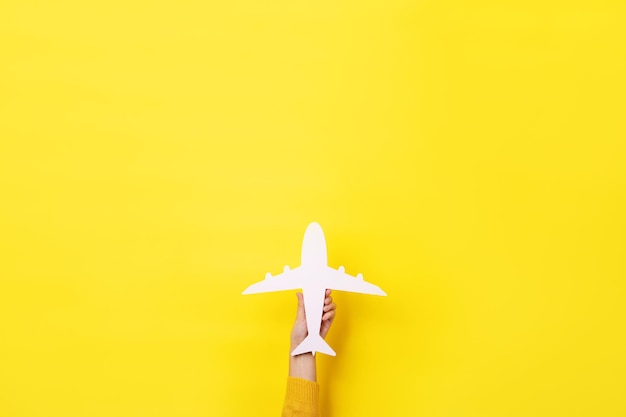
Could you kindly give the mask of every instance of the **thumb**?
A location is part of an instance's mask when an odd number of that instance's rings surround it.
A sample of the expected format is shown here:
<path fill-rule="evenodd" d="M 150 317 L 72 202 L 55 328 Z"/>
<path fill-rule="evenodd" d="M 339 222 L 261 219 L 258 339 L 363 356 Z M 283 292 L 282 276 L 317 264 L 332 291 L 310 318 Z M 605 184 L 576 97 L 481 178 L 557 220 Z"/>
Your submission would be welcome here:
<path fill-rule="evenodd" d="M 298 303 L 297 308 L 296 321 L 305 321 L 306 319 L 305 311 L 304 306 L 303 294 L 299 292 L 296 293 Z"/>

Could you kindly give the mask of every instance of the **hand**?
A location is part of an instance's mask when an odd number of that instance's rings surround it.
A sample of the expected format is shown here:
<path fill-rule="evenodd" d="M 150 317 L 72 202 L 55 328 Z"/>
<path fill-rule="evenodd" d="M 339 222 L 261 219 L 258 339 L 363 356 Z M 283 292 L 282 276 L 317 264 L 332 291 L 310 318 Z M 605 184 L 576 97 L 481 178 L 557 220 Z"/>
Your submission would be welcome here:
<path fill-rule="evenodd" d="M 306 321 L 306 316 L 304 306 L 303 294 L 299 292 L 296 293 L 298 301 L 296 319 L 291 332 L 291 350 L 295 349 L 306 337 L 308 333 Z M 336 305 L 333 301 L 331 295 L 332 291 L 327 288 L 324 303 L 321 327 L 320 328 L 320 335 L 325 338 L 331 326 L 336 314 Z"/>
<path fill-rule="evenodd" d="M 299 378 L 314 382 L 316 381 L 316 361 L 311 352 L 303 354 L 289 357 L 289 376 Z M 308 334 L 304 304 L 303 293 L 296 293 L 298 301 L 296 319 L 291 332 L 291 347 L 290 352 L 294 350 L 306 337 Z M 331 290 L 326 290 L 320 332 L 320 334 L 324 339 L 330 328 L 335 316 L 336 305 L 332 301 Z"/>

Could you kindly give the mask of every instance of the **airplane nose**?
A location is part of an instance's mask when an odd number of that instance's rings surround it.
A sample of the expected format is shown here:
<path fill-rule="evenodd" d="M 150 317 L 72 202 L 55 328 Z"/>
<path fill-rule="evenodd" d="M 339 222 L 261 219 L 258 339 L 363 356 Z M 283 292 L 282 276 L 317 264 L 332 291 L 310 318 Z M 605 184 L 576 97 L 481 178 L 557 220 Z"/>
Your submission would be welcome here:
<path fill-rule="evenodd" d="M 309 232 L 309 231 L 314 232 L 321 232 L 323 235 L 323 232 L 320 224 L 316 222 L 311 222 L 307 227 L 305 234 Z"/>
<path fill-rule="evenodd" d="M 321 227 L 317 222 L 313 222 L 308 225 L 304 235 L 302 247 L 302 265 L 316 266 L 327 265 L 327 257 L 325 237 Z"/>

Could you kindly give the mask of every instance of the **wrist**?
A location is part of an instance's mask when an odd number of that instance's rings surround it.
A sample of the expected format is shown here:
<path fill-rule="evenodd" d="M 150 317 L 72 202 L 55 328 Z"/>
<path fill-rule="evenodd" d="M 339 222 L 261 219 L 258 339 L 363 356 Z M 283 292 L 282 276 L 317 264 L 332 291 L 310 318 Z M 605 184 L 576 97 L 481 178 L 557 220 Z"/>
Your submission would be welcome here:
<path fill-rule="evenodd" d="M 304 379 L 309 381 L 316 382 L 316 360 L 314 355 L 310 353 L 306 353 L 294 356 L 290 355 L 289 366 L 289 376 Z"/>

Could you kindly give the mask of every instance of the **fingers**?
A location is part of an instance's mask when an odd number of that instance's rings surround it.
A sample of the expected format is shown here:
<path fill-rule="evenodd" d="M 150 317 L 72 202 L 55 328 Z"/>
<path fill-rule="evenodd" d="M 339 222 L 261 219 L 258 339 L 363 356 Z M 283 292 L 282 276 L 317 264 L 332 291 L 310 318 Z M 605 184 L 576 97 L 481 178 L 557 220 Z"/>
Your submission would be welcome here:
<path fill-rule="evenodd" d="M 336 313 L 336 305 L 333 301 L 331 295 L 332 291 L 327 288 L 325 296 L 326 295 L 324 302 L 322 320 L 321 324 L 320 335 L 325 338 L 334 320 Z"/>
<path fill-rule="evenodd" d="M 324 303 L 324 305 L 328 305 L 332 303 L 332 299 L 331 295 L 332 291 L 328 289 L 326 291 L 326 295 Z"/>
<path fill-rule="evenodd" d="M 336 311 L 336 305 L 333 301 L 332 297 L 331 296 L 332 291 L 330 290 L 326 290 L 326 297 L 324 303 L 322 321 L 327 321 L 331 320 L 335 317 Z"/>
<path fill-rule="evenodd" d="M 323 323 L 325 321 L 333 321 L 331 320 L 335 318 L 336 313 L 335 309 L 332 310 L 327 312 L 323 314 L 322 319 Z"/>

